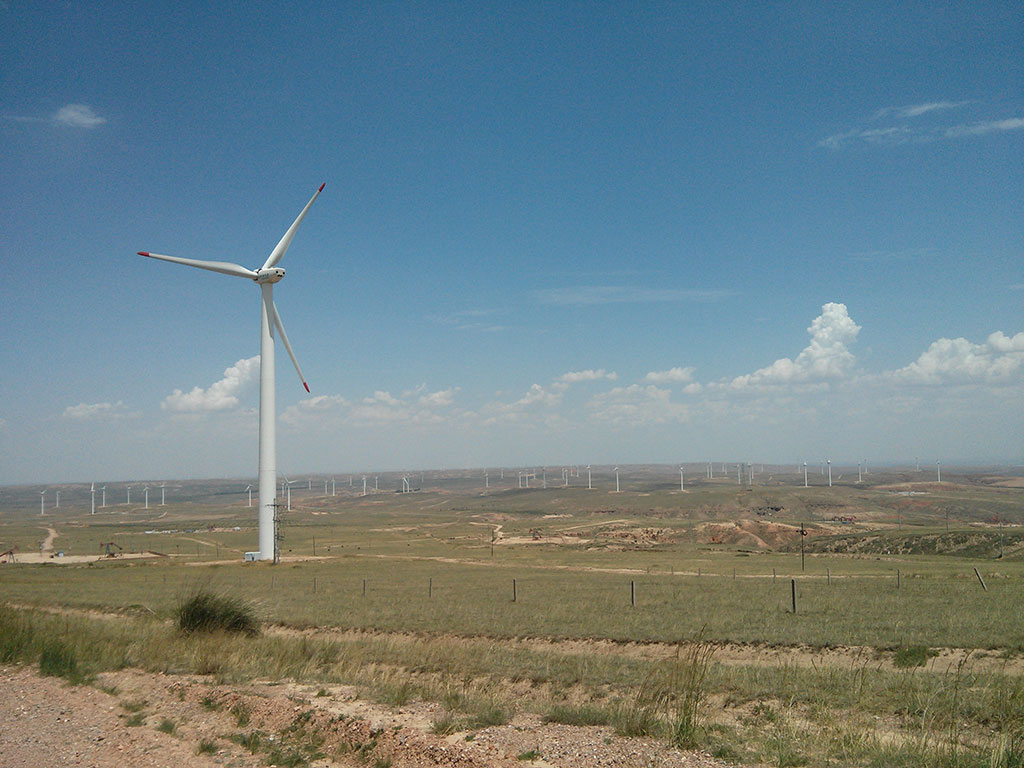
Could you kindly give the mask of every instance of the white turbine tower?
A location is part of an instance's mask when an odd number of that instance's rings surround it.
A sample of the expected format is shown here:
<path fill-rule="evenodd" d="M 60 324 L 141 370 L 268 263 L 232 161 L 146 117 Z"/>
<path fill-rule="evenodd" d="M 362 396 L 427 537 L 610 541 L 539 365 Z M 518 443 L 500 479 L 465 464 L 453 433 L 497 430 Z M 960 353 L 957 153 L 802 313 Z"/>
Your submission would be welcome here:
<path fill-rule="evenodd" d="M 102 496 L 101 501 L 101 508 L 106 508 L 106 487 L 105 485 L 101 487 L 101 492 Z"/>
<path fill-rule="evenodd" d="M 149 489 L 146 485 L 143 490 L 144 491 L 145 503 L 145 509 L 148 509 L 148 493 Z"/>
<path fill-rule="evenodd" d="M 684 480 L 684 470 L 681 464 L 679 468 L 680 474 L 680 487 L 681 491 L 685 491 Z"/>
<path fill-rule="evenodd" d="M 245 490 L 247 491 L 248 495 L 248 507 L 252 507 L 252 486 L 250 483 Z"/>
<path fill-rule="evenodd" d="M 620 490 L 619 479 L 619 468 L 617 465 L 614 469 L 616 481 L 616 492 L 617 494 Z"/>
<path fill-rule="evenodd" d="M 60 489 L 55 490 L 55 509 L 59 509 L 60 493 Z"/>
<path fill-rule="evenodd" d="M 131 486 L 129 485 L 127 486 L 126 487 L 126 492 L 127 494 L 126 499 L 126 504 L 130 505 L 130 494 Z"/>
<path fill-rule="evenodd" d="M 937 474 L 937 482 L 941 482 L 941 468 L 940 461 L 936 460 Z"/>
<path fill-rule="evenodd" d="M 40 492 L 41 502 L 41 509 L 40 516 L 44 515 L 45 511 L 45 495 L 46 491 L 45 489 Z"/>
<path fill-rule="evenodd" d="M 586 468 L 588 473 L 588 490 L 592 490 L 592 484 L 591 465 L 588 464 Z"/>
<path fill-rule="evenodd" d="M 828 480 L 829 486 L 831 489 L 832 485 L 832 481 L 831 460 L 829 459 L 827 460 L 828 468 Z"/>
<path fill-rule="evenodd" d="M 808 488 L 807 466 L 807 462 L 803 462 L 804 485 L 805 489 L 807 486 Z"/>
<path fill-rule="evenodd" d="M 165 494 L 166 482 L 163 482 L 159 487 L 161 490 L 161 506 L 165 506 Z"/>
<path fill-rule="evenodd" d="M 259 412 L 259 499 L 258 524 L 259 560 L 274 560 L 275 536 L 274 532 L 276 476 L 276 431 L 274 353 L 274 334 L 276 330 L 308 393 L 309 389 L 290 344 L 273 300 L 273 285 L 285 277 L 285 270 L 277 266 L 289 247 L 300 224 L 325 185 L 321 184 L 261 267 L 255 271 L 230 262 L 206 261 L 139 252 L 140 255 L 253 280 L 261 287 L 260 399 Z"/>
<path fill-rule="evenodd" d="M 94 481 L 91 485 L 90 493 L 91 495 L 91 514 L 95 514 L 95 507 L 96 509 L 95 500 L 95 496 L 96 490 Z"/>

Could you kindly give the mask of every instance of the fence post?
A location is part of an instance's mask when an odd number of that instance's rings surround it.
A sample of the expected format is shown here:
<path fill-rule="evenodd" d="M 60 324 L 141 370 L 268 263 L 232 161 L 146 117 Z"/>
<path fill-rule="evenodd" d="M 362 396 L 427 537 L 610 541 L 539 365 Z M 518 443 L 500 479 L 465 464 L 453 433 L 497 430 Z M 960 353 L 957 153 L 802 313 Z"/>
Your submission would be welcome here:
<path fill-rule="evenodd" d="M 428 598 L 432 598 L 432 578 L 431 576 L 428 580 Z"/>
<path fill-rule="evenodd" d="M 635 583 L 632 579 L 630 583 L 631 602 L 631 606 L 635 608 Z"/>
<path fill-rule="evenodd" d="M 313 593 L 316 594 L 317 592 L 317 579 L 318 578 L 314 577 L 313 582 Z"/>
<path fill-rule="evenodd" d="M 775 583 L 777 578 L 776 569 L 774 566 L 772 569 L 773 581 L 773 583 Z"/>
<path fill-rule="evenodd" d="M 897 569 L 897 590 L 899 591 L 901 588 L 901 573 L 900 569 Z"/>
<path fill-rule="evenodd" d="M 514 577 L 513 580 L 513 594 L 512 601 L 515 602 L 517 601 L 517 581 Z"/>
<path fill-rule="evenodd" d="M 797 602 L 795 584 L 795 579 L 791 579 L 791 588 L 792 606 L 792 610 L 795 615 L 797 612 Z"/>
<path fill-rule="evenodd" d="M 982 576 L 976 566 L 974 571 L 980 583 L 983 588 L 983 590 L 987 592 L 987 587 Z"/>
<path fill-rule="evenodd" d="M 827 583 L 830 587 L 831 581 L 830 568 L 827 568 Z"/>
<path fill-rule="evenodd" d="M 362 581 L 362 596 L 364 596 L 365 598 L 366 592 L 366 581 L 364 578 Z"/>

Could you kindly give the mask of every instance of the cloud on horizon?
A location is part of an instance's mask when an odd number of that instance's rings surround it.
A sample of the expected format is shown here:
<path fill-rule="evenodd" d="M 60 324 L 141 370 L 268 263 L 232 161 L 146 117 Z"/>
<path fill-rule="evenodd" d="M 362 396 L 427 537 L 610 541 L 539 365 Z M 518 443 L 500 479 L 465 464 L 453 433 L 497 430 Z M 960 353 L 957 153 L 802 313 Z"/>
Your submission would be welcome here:
<path fill-rule="evenodd" d="M 259 377 L 260 357 L 256 356 L 238 361 L 233 365 L 225 369 L 223 378 L 204 389 L 196 385 L 188 394 L 179 389 L 175 389 L 172 394 L 166 397 L 161 405 L 162 409 L 178 412 L 195 413 L 232 409 L 239 405 L 239 395 Z"/>
<path fill-rule="evenodd" d="M 105 402 L 89 404 L 85 403 L 66 407 L 62 414 L 63 418 L 82 421 L 127 415 L 127 410 L 122 400 L 115 403 Z"/>
<path fill-rule="evenodd" d="M 854 358 L 847 345 L 854 342 L 861 328 L 850 317 L 845 304 L 831 302 L 822 306 L 822 311 L 807 330 L 811 337 L 810 343 L 795 359 L 783 358 L 777 360 L 771 365 L 749 374 L 735 377 L 727 386 L 734 390 L 803 382 L 818 382 L 839 377 L 849 372 L 853 366 Z"/>

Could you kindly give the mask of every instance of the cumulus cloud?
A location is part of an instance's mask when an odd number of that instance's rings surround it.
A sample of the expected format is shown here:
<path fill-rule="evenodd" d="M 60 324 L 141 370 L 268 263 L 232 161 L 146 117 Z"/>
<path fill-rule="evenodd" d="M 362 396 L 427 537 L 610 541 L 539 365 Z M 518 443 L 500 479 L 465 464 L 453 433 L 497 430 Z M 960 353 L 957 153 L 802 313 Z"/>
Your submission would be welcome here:
<path fill-rule="evenodd" d="M 683 383 L 692 381 L 695 367 L 674 367 L 664 371 L 652 371 L 647 373 L 643 380 L 655 383 Z"/>
<path fill-rule="evenodd" d="M 683 422 L 689 418 L 689 410 L 686 406 L 671 401 L 671 394 L 669 390 L 650 385 L 633 384 L 626 387 L 616 387 L 607 392 L 595 395 L 586 406 L 592 418 L 618 426 L 636 426 Z"/>
<path fill-rule="evenodd" d="M 189 392 L 185 393 L 178 389 L 164 399 L 161 405 L 162 409 L 180 412 L 202 412 L 227 410 L 239 405 L 239 396 L 246 387 L 258 378 L 260 359 L 258 355 L 247 359 L 240 360 L 224 371 L 224 377 L 206 389 L 196 386 Z"/>
<path fill-rule="evenodd" d="M 69 104 L 57 110 L 53 117 L 54 122 L 73 127 L 91 129 L 107 123 L 106 118 L 99 116 L 91 106 L 84 104 Z"/>
<path fill-rule="evenodd" d="M 613 381 L 618 379 L 618 375 L 614 371 L 609 372 L 603 369 L 574 371 L 564 373 L 555 380 L 556 386 L 562 386 L 567 387 L 572 384 L 589 381 L 595 381 L 605 379 Z"/>
<path fill-rule="evenodd" d="M 727 385 L 733 389 L 740 389 L 803 382 L 812 382 L 838 378 L 849 372 L 854 362 L 854 357 L 847 346 L 855 340 L 860 328 L 849 316 L 846 305 L 841 303 L 828 303 L 822 306 L 822 313 L 815 319 L 807 330 L 811 337 L 810 343 L 795 359 L 781 358 L 769 366 L 748 374 L 736 377 Z"/>
<path fill-rule="evenodd" d="M 1017 378 L 1024 370 L 1024 331 L 1010 337 L 998 331 L 989 336 L 984 343 L 975 344 L 962 337 L 954 339 L 943 338 L 936 341 L 911 364 L 892 373 L 893 377 L 902 381 L 921 384 L 966 383 L 978 382 L 993 384 L 1005 383 Z"/>
<path fill-rule="evenodd" d="M 296 425 L 312 419 L 322 422 L 324 419 L 336 416 L 349 406 L 349 402 L 343 397 L 339 395 L 319 395 L 302 400 L 295 404 L 288 407 L 282 412 L 280 419 L 284 424 Z"/>
<path fill-rule="evenodd" d="M 398 423 L 421 424 L 437 423 L 444 420 L 444 414 L 437 412 L 453 406 L 458 387 L 432 392 L 426 391 L 425 384 L 415 389 L 402 393 L 402 397 L 396 397 L 386 391 L 376 391 L 372 397 L 363 398 L 361 402 L 353 405 L 348 414 L 348 421 L 361 425 L 381 425 Z"/>
<path fill-rule="evenodd" d="M 485 405 L 481 412 L 484 425 L 490 425 L 500 423 L 514 423 L 523 421 L 543 410 L 557 407 L 562 403 L 564 387 L 554 387 L 555 391 L 551 391 L 535 382 L 520 399 L 510 403 L 493 402 Z"/>
<path fill-rule="evenodd" d="M 126 411 L 123 402 L 119 401 L 115 403 L 104 402 L 91 404 L 83 403 L 66 407 L 62 415 L 65 418 L 76 420 L 88 420 L 114 416 L 124 415 Z"/>

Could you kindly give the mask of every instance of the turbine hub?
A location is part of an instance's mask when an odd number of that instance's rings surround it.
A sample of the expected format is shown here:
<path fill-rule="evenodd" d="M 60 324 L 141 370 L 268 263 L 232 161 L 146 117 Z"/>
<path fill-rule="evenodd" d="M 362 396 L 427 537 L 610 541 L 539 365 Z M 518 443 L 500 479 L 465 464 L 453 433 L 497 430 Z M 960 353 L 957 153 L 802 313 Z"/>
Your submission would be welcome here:
<path fill-rule="evenodd" d="M 278 283 L 285 275 L 285 269 L 277 267 L 258 269 L 254 280 L 258 283 L 262 284 L 267 283 Z"/>

